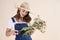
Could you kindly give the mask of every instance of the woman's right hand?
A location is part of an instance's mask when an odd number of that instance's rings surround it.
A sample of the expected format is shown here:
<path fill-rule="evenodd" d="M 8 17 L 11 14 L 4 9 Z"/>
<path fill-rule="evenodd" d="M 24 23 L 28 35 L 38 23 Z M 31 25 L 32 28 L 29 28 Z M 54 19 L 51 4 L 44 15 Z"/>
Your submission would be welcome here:
<path fill-rule="evenodd" d="M 18 30 L 14 30 L 7 28 L 6 31 L 6 36 L 17 35 L 19 34 L 19 31 Z"/>
<path fill-rule="evenodd" d="M 12 35 L 18 35 L 19 33 L 19 31 L 17 30 L 11 30 Z"/>

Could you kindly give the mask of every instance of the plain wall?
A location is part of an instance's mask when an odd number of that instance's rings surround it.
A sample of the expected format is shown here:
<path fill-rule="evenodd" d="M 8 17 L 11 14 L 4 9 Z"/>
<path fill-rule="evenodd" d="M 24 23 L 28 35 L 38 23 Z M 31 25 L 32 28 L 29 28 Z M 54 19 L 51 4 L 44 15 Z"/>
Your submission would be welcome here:
<path fill-rule="evenodd" d="M 43 19 L 47 22 L 46 32 L 44 33 L 42 33 L 37 30 L 35 32 L 32 36 L 32 39 L 35 40 L 60 40 L 60 30 L 59 32 L 60 28 L 60 0 L 0 0 L 0 40 L 14 40 L 14 38 L 15 36 L 6 37 L 5 33 L 9 19 L 16 14 L 16 4 L 20 4 L 21 2 L 26 1 L 30 4 L 31 12 L 32 13 L 31 16 L 33 18 L 37 16 L 35 15 L 40 15 L 42 18 Z"/>

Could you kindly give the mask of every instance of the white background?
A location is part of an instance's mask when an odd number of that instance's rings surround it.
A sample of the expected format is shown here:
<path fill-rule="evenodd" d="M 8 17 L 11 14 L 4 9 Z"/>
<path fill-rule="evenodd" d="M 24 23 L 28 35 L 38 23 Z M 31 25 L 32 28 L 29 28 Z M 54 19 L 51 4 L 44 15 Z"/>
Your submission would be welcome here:
<path fill-rule="evenodd" d="M 15 15 L 16 13 L 16 4 L 19 4 L 23 2 L 23 1 L 27 1 L 30 5 L 31 11 L 31 13 L 34 13 L 32 14 L 31 15 L 32 18 L 37 17 L 35 16 L 39 14 L 47 23 L 46 32 L 44 33 L 40 33 L 40 32 L 36 30 L 34 34 L 32 35 L 32 39 L 35 40 L 60 40 L 60 30 L 59 32 L 60 28 L 60 0 L 0 0 L 0 40 L 14 40 L 14 36 L 6 37 L 5 34 L 6 29 L 8 22 L 10 18 L 11 17 Z"/>

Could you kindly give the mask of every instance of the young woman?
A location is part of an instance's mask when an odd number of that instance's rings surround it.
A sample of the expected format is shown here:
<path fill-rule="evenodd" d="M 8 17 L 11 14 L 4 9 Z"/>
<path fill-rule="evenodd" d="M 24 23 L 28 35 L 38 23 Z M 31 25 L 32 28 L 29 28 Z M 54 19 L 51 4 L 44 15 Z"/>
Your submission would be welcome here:
<path fill-rule="evenodd" d="M 20 30 L 24 27 L 28 27 L 29 25 L 28 26 L 29 22 L 30 24 L 31 18 L 29 14 L 30 13 L 29 9 L 29 5 L 25 2 L 23 2 L 20 6 L 19 8 L 18 6 L 17 13 L 17 14 L 10 19 L 8 25 L 7 29 L 6 30 L 6 36 L 16 35 L 16 36 L 15 40 L 32 40 L 31 35 L 34 31 L 34 30 L 31 31 L 29 35 L 25 36 L 27 35 L 23 35 L 23 34 L 25 31 L 18 32 L 20 31 L 18 30 Z"/>

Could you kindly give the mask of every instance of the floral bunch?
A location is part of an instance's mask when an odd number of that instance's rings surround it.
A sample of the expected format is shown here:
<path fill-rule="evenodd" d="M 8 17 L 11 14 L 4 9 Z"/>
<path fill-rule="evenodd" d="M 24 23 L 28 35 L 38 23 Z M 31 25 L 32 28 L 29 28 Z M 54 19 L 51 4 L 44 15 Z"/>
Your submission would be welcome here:
<path fill-rule="evenodd" d="M 25 31 L 24 34 L 25 35 L 31 34 L 30 33 L 34 28 L 40 30 L 40 32 L 44 33 L 46 31 L 44 30 L 46 26 L 46 22 L 40 19 L 39 15 L 38 17 L 34 19 L 34 24 L 33 22 L 32 26 L 22 28 L 20 31 L 24 31 L 23 30 Z"/>

